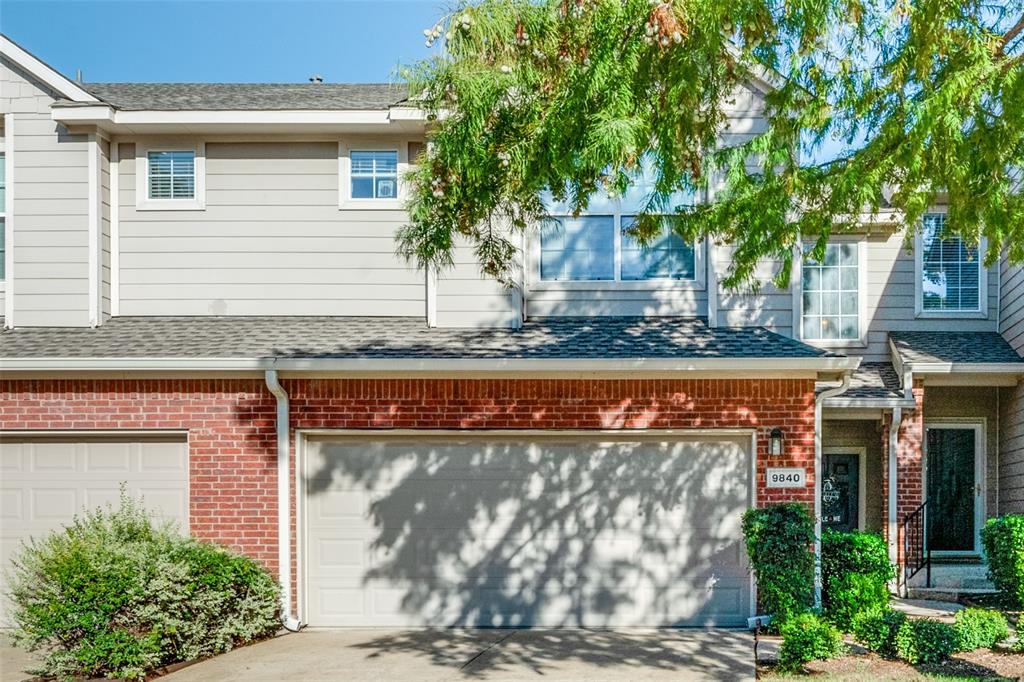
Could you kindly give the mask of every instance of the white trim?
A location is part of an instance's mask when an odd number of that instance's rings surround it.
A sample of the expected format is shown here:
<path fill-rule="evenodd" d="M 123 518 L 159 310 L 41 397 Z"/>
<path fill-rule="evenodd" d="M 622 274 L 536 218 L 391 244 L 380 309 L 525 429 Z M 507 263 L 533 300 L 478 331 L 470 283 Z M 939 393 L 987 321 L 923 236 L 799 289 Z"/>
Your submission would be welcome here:
<path fill-rule="evenodd" d="M 135 191 L 136 211 L 188 211 L 205 210 L 206 178 L 205 155 L 206 157 L 205 141 L 183 141 L 179 143 L 170 142 L 157 144 L 148 144 L 144 142 L 135 143 Z M 148 153 L 161 151 L 194 151 L 194 172 L 195 176 L 194 197 L 185 199 L 149 199 L 148 170 Z"/>
<path fill-rule="evenodd" d="M 886 409 L 896 407 L 901 407 L 914 408 L 917 403 L 912 399 L 902 398 L 838 397 L 829 399 L 824 402 L 824 406 L 829 409 L 854 409 L 867 408 Z"/>
<path fill-rule="evenodd" d="M 428 266 L 425 270 L 425 285 L 426 321 L 427 327 L 433 328 L 437 326 L 437 270 L 432 266 Z"/>
<path fill-rule="evenodd" d="M 4 267 L 4 287 L 5 295 L 4 302 L 5 328 L 13 328 L 15 324 L 14 256 L 15 174 L 15 147 L 14 143 L 15 127 L 15 113 L 4 113 L 5 177 L 5 214 L 4 228 L 5 244 Z"/>
<path fill-rule="evenodd" d="M 412 127 L 421 128 L 426 119 L 421 111 L 417 116 L 406 115 L 407 111 L 420 111 L 401 108 L 393 109 L 359 110 L 183 110 L 175 111 L 136 110 L 119 110 L 103 103 L 90 106 L 55 106 L 50 110 L 53 120 L 70 125 L 99 125 L 109 129 L 124 126 L 119 132 L 145 132 L 145 129 L 132 131 L 131 126 L 168 126 L 172 125 L 193 126 L 212 125 L 221 126 L 234 125 L 319 126 L 358 125 L 367 126 L 398 125 L 403 131 Z"/>
<path fill-rule="evenodd" d="M 972 554 L 982 555 L 981 531 L 985 523 L 987 502 L 987 421 L 983 418 L 947 418 L 931 421 L 925 419 L 922 449 L 923 460 L 921 475 L 921 484 L 924 499 L 927 499 L 928 441 L 927 436 L 929 429 L 972 429 L 975 433 L 974 445 L 975 449 L 974 473 L 975 487 L 974 514 L 974 550 L 958 551 L 933 551 L 933 555 L 940 556 Z"/>
<path fill-rule="evenodd" d="M 712 238 L 708 237 L 705 241 L 706 266 L 707 266 L 706 282 L 707 300 L 707 318 L 709 327 L 714 328 L 718 326 L 719 292 L 719 284 L 718 275 L 715 262 L 715 245 Z"/>
<path fill-rule="evenodd" d="M 901 407 L 893 407 L 888 437 L 888 464 L 882 476 L 888 479 L 887 498 L 887 541 L 890 564 L 897 565 L 899 556 L 898 531 L 899 527 L 898 510 L 898 459 L 897 452 L 899 445 L 899 433 L 902 425 L 903 415 Z M 890 589 L 895 592 L 899 589 L 899 579 L 894 577 L 890 584 Z"/>
<path fill-rule="evenodd" d="M 987 238 L 982 235 L 977 246 L 979 275 L 978 282 L 979 292 L 979 308 L 974 310 L 925 310 L 923 306 L 923 238 L 922 230 L 920 226 L 915 232 L 914 239 L 914 258 L 915 268 L 914 272 L 915 282 L 915 318 L 926 319 L 988 319 L 988 268 L 984 261 L 984 255 L 987 251 Z M 943 206 L 929 209 L 928 214 L 947 214 L 947 209 Z"/>
<path fill-rule="evenodd" d="M 338 150 L 339 210 L 403 210 L 408 194 L 408 188 L 404 178 L 409 169 L 408 154 L 408 140 L 380 140 L 368 139 L 354 144 L 338 141 Z M 351 198 L 351 162 L 350 155 L 351 151 L 394 151 L 397 155 L 397 197 L 392 199 L 369 199 L 363 198 L 355 199 Z"/>
<path fill-rule="evenodd" d="M 102 207 L 101 202 L 101 156 L 99 139 L 95 133 L 88 135 L 87 154 L 88 205 L 87 214 L 88 282 L 88 310 L 89 326 L 96 327 L 102 323 L 100 310 L 101 264 L 101 235 L 100 224 Z"/>
<path fill-rule="evenodd" d="M 655 358 L 591 358 L 569 359 L 550 358 L 468 359 L 429 358 L 423 359 L 401 358 L 206 358 L 104 357 L 62 358 L 48 357 L 28 358 L 4 358 L 4 371 L 54 371 L 201 370 L 224 371 L 277 369 L 281 371 L 306 372 L 438 373 L 455 372 L 500 373 L 533 372 L 680 372 L 707 371 L 723 376 L 745 375 L 749 378 L 758 378 L 759 374 L 775 377 L 796 371 L 836 373 L 850 371 L 859 366 L 861 359 L 857 357 L 768 358 L 695 358 L 677 359 Z"/>
<path fill-rule="evenodd" d="M 974 374 L 1003 374 L 1024 375 L 1024 363 L 962 363 L 944 362 L 928 363 L 908 362 L 903 365 L 916 375 L 969 373 Z"/>
<path fill-rule="evenodd" d="M 99 100 L 51 67 L 22 48 L 5 36 L 0 33 L 0 52 L 51 88 L 60 94 L 74 101 L 95 102 Z"/>
<path fill-rule="evenodd" d="M 824 348 L 866 348 L 868 344 L 868 329 L 869 323 L 867 311 L 868 287 L 868 276 L 867 271 L 868 249 L 867 239 L 861 235 L 854 236 L 838 236 L 829 241 L 829 244 L 856 243 L 858 263 L 857 267 L 858 323 L 858 338 L 833 340 L 807 339 L 803 338 L 803 278 L 804 252 L 803 248 L 797 248 L 794 260 L 795 273 L 792 286 L 794 321 L 793 337 L 811 345 Z M 800 242 L 805 246 L 812 244 L 812 242 Z"/>
<path fill-rule="evenodd" d="M 110 313 L 113 318 L 120 315 L 120 244 L 119 222 L 120 204 L 119 200 L 120 184 L 119 178 L 120 172 L 120 160 L 119 143 L 111 140 L 110 145 L 109 176 L 110 174 L 109 188 L 110 224 Z"/>
<path fill-rule="evenodd" d="M 857 529 L 864 532 L 866 525 L 866 468 L 867 452 L 865 447 L 851 447 L 831 446 L 822 448 L 823 457 L 826 455 L 856 455 L 858 458 L 858 510 Z"/>

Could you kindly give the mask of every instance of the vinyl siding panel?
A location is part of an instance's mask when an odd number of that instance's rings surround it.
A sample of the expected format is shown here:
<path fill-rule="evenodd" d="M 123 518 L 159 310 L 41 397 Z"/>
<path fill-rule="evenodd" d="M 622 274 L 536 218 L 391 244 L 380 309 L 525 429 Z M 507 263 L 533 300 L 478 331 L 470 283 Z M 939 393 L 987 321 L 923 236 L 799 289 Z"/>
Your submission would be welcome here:
<path fill-rule="evenodd" d="M 111 316 L 111 251 L 110 230 L 111 208 L 110 179 L 111 168 L 110 159 L 110 145 L 108 141 L 100 140 L 100 283 L 100 314 L 103 321 Z"/>
<path fill-rule="evenodd" d="M 759 264 L 755 274 L 757 285 L 732 289 L 728 289 L 720 284 L 718 288 L 718 325 L 723 326 L 763 326 L 785 336 L 793 336 L 793 297 L 790 289 L 779 289 L 771 281 L 784 265 L 781 261 L 767 260 Z M 714 266 L 720 280 L 728 274 L 735 249 L 729 245 L 717 245 L 713 250 L 715 262 Z"/>
<path fill-rule="evenodd" d="M 205 211 L 138 211 L 135 207 L 135 145 L 120 145 L 119 205 L 120 309 L 122 315 L 339 315 L 420 316 L 425 314 L 425 277 L 395 255 L 395 231 L 407 220 L 403 210 L 338 210 L 338 156 L 335 142 L 207 142 Z"/>
<path fill-rule="evenodd" d="M 999 404 L 1000 408 L 1000 462 L 999 473 L 1000 513 L 1024 513 L 1024 382 L 1020 382 L 1016 387 L 1001 389 Z M 1001 332 L 1007 340 L 1018 352 L 1024 355 L 1024 266 L 1011 264 L 1004 258 L 1000 266 L 1001 289 Z"/>
<path fill-rule="evenodd" d="M 437 278 L 436 295 L 437 325 L 443 327 L 511 327 L 517 325 L 519 313 L 518 292 L 506 288 L 494 280 L 482 275 L 472 248 L 464 242 L 455 247 L 454 266 L 440 273 Z"/>
<path fill-rule="evenodd" d="M 13 281 L 7 295 L 13 296 L 15 324 L 19 326 L 85 326 L 89 324 L 87 268 L 77 266 L 88 263 L 88 137 L 83 135 L 71 135 L 50 118 L 50 107 L 56 96 L 4 58 L 0 58 L 0 108 L 15 115 L 14 134 L 8 145 L 14 156 L 14 181 L 12 185 L 15 201 L 12 217 L 14 226 L 13 253 L 14 262 Z"/>

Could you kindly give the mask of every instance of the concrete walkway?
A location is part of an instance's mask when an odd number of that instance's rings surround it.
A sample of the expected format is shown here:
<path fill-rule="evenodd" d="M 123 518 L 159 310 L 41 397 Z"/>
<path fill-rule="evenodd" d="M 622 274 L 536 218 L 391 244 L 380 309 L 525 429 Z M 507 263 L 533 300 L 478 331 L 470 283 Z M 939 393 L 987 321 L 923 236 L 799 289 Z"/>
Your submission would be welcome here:
<path fill-rule="evenodd" d="M 893 598 L 890 603 L 893 609 L 904 612 L 910 617 L 921 618 L 930 618 L 952 623 L 957 612 L 965 608 L 962 604 L 932 600 Z"/>

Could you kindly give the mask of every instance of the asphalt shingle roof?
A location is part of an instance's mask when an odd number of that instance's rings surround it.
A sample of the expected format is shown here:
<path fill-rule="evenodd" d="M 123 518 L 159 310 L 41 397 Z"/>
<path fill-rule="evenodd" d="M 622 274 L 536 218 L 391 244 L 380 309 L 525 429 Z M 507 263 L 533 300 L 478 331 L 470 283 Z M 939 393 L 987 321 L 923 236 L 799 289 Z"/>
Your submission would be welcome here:
<path fill-rule="evenodd" d="M 995 332 L 891 332 L 890 337 L 904 362 L 917 363 L 1020 363 L 1024 364 L 1024 358 L 1019 355 L 1001 335 Z"/>
<path fill-rule="evenodd" d="M 407 98 L 407 87 L 399 84 L 359 83 L 306 83 L 284 84 L 206 83 L 87 83 L 80 85 L 96 97 L 118 109 L 168 111 L 193 110 L 372 110 L 386 109 L 403 101 Z"/>
<path fill-rule="evenodd" d="M 891 363 L 887 362 L 862 363 L 852 374 L 850 386 L 847 391 L 842 394 L 842 398 L 875 398 L 886 399 L 903 397 L 899 377 Z"/>
<path fill-rule="evenodd" d="M 443 358 L 505 359 L 524 358 L 578 359 L 675 358 L 806 358 L 827 357 L 835 355 L 761 328 L 710 328 L 703 319 L 683 318 L 598 317 L 529 320 L 521 329 L 427 328 L 421 318 L 269 317 L 116 317 L 97 328 L 18 328 L 0 332 L 0 358 L 409 358 L 420 359 Z"/>

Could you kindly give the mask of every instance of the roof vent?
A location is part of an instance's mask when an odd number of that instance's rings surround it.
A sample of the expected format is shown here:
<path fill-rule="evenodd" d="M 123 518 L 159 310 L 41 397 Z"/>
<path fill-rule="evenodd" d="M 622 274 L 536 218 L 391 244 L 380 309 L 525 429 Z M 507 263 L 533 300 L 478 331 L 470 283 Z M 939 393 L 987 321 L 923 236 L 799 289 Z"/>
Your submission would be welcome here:
<path fill-rule="evenodd" d="M 315 84 L 323 83 L 323 78 L 322 76 L 318 74 L 314 74 L 308 79 L 310 83 L 317 83 Z"/>

